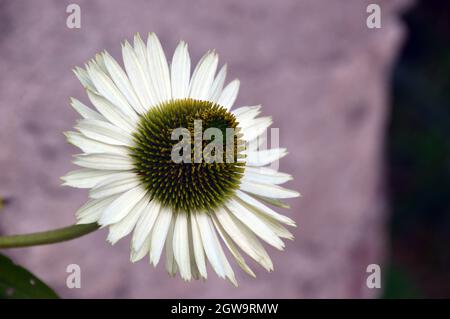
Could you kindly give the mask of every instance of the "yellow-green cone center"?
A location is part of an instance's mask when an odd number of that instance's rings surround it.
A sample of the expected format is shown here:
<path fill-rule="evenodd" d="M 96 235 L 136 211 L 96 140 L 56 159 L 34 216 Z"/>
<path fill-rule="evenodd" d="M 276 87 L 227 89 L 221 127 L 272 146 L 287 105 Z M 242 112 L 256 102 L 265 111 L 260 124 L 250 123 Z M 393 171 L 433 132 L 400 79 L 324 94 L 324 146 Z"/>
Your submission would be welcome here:
<path fill-rule="evenodd" d="M 159 201 L 163 206 L 167 206 L 178 212 L 207 211 L 218 207 L 231 197 L 239 186 L 244 168 L 241 152 L 244 146 L 235 116 L 219 105 L 208 101 L 202 101 L 191 99 L 180 99 L 168 101 L 150 109 L 146 114 L 141 117 L 134 137 L 135 146 L 131 150 L 135 170 L 144 185 L 153 199 Z"/>

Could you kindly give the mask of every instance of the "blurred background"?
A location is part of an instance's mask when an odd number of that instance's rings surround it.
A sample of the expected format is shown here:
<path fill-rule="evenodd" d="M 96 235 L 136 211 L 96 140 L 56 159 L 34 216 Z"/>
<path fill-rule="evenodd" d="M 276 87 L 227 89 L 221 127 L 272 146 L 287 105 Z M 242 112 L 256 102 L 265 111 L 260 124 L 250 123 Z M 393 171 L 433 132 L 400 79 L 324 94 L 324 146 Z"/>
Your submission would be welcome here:
<path fill-rule="evenodd" d="M 59 177 L 74 168 L 70 157 L 79 151 L 66 143 L 62 132 L 71 129 L 77 117 L 69 105 L 71 95 L 87 103 L 85 93 L 70 69 L 77 65 L 81 66 L 96 53 L 105 49 L 121 61 L 120 43 L 135 33 L 156 32 L 169 58 L 180 38 L 188 42 L 192 61 L 196 62 L 207 49 L 216 48 L 221 62 L 229 65 L 229 79 L 241 79 L 241 89 L 236 105 L 263 104 L 263 115 L 273 115 L 274 127 L 280 128 L 280 144 L 291 153 L 280 162 L 280 169 L 296 177 L 288 186 L 301 192 L 304 197 L 290 201 L 291 209 L 281 212 L 296 219 L 295 240 L 287 243 L 285 252 L 268 249 L 274 261 L 275 271 L 269 275 L 252 263 L 258 277 L 252 280 L 236 268 L 239 289 L 215 277 L 210 269 L 207 282 L 184 283 L 180 278 L 168 278 L 161 264 L 155 269 L 143 261 L 133 265 L 129 261 L 129 239 L 124 239 L 113 247 L 107 243 L 105 230 L 63 244 L 1 251 L 32 272 L 65 298 L 387 298 L 450 297 L 450 205 L 448 200 L 450 164 L 450 6 L 442 1 L 378 0 L 349 0 L 215 1 L 121 1 L 117 0 L 71 1 L 0 0 L 0 197 L 4 199 L 0 212 L 0 235 L 46 230 L 73 224 L 75 211 L 86 201 L 86 191 L 61 187 Z M 81 7 L 81 29 L 71 29 L 66 26 L 66 7 L 75 2 Z M 81 265 L 82 288 L 70 290 L 66 285 L 67 267 L 71 264 Z M 382 288 L 367 288 L 367 267 L 371 264 L 381 265 Z M 367 28 L 367 6 L 372 3 L 381 6 L 381 29 Z"/>

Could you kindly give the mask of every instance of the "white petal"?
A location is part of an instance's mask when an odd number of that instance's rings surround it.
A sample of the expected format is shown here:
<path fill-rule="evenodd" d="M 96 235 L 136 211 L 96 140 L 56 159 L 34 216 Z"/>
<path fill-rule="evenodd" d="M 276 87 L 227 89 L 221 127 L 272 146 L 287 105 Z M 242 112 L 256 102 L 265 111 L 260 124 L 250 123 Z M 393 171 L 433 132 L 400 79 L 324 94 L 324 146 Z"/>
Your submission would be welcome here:
<path fill-rule="evenodd" d="M 128 215 L 137 203 L 144 197 L 147 192 L 142 186 L 138 186 L 122 194 L 107 207 L 104 211 L 99 221 L 99 225 L 105 226 L 113 224 L 118 222 Z"/>
<path fill-rule="evenodd" d="M 215 270 L 219 277 L 223 278 L 227 277 L 234 285 L 237 285 L 233 272 L 226 258 L 216 233 L 210 217 L 205 213 L 194 213 L 199 229 L 206 255 L 212 266 L 214 270 Z"/>
<path fill-rule="evenodd" d="M 267 197 L 278 198 L 291 198 L 301 196 L 298 192 L 284 188 L 280 186 L 267 184 L 262 184 L 246 181 L 242 181 L 240 188 L 245 191 L 250 193 Z"/>
<path fill-rule="evenodd" d="M 107 240 L 113 245 L 121 239 L 126 236 L 132 231 L 136 224 L 145 207 L 147 207 L 149 200 L 145 195 L 131 210 L 128 215 L 119 222 L 110 226 Z"/>
<path fill-rule="evenodd" d="M 265 167 L 246 167 L 243 179 L 252 182 L 256 183 L 271 184 L 282 184 L 290 180 L 292 180 L 292 176 L 290 174 L 279 172 L 275 170 Z"/>
<path fill-rule="evenodd" d="M 65 132 L 64 134 L 66 137 L 68 142 L 73 145 L 81 149 L 85 153 L 105 153 L 116 154 L 126 156 L 129 154 L 129 149 L 123 146 L 119 146 L 103 143 L 97 140 L 90 139 L 82 134 L 77 132 Z"/>
<path fill-rule="evenodd" d="M 272 118 L 270 117 L 261 117 L 255 119 L 251 121 L 250 125 L 246 126 L 247 127 L 242 127 L 243 135 L 243 139 L 248 142 L 253 140 L 260 136 L 261 134 L 265 133 L 267 129 L 272 123 Z"/>
<path fill-rule="evenodd" d="M 257 235 L 266 242 L 271 245 L 278 249 L 282 250 L 284 248 L 284 244 L 274 232 L 259 218 L 254 214 L 247 208 L 235 200 L 231 200 L 227 203 L 227 207 L 234 215 L 237 218 L 253 231 Z"/>
<path fill-rule="evenodd" d="M 156 104 L 156 98 L 152 96 L 150 89 L 151 85 L 148 73 L 148 68 L 146 64 L 146 59 L 141 61 L 138 58 L 135 52 L 129 43 L 125 42 L 122 46 L 122 51 L 125 69 L 128 76 L 132 84 L 135 91 L 138 96 L 141 103 L 145 108 L 147 110 L 152 106 Z"/>
<path fill-rule="evenodd" d="M 84 120 L 79 121 L 75 127 L 77 129 L 82 133 L 89 138 L 105 143 L 115 145 L 130 146 L 134 146 L 133 138 L 130 134 L 116 126 L 109 123 L 97 120 L 84 119 Z"/>
<path fill-rule="evenodd" d="M 199 227 L 194 216 L 191 213 L 190 217 L 191 227 L 193 246 L 195 261 L 197 268 L 201 276 L 206 279 L 207 277 L 207 272 L 206 267 L 204 250 L 202 240 L 200 233 Z"/>
<path fill-rule="evenodd" d="M 289 209 L 290 207 L 290 205 L 278 199 L 271 198 L 253 194 L 252 197 L 259 200 L 263 202 L 277 207 Z"/>
<path fill-rule="evenodd" d="M 148 57 L 147 46 L 142 39 L 139 33 L 136 33 L 134 37 L 134 51 L 136 55 L 138 61 L 144 72 L 144 78 L 147 84 L 148 82 L 148 87 L 146 87 L 148 94 L 152 100 L 152 104 L 146 105 L 147 109 L 159 103 L 158 98 L 158 88 L 155 83 L 151 80 L 150 71 L 150 67 L 148 61 Z"/>
<path fill-rule="evenodd" d="M 103 181 L 90 190 L 89 197 L 96 199 L 106 197 L 117 194 L 125 192 L 141 184 L 140 180 L 136 174 L 132 172 L 125 172 L 116 174 L 109 178 Z"/>
<path fill-rule="evenodd" d="M 150 256 L 150 262 L 155 266 L 158 264 L 167 235 L 173 213 L 169 208 L 162 207 L 159 214 L 154 226 L 152 233 L 151 245 Z"/>
<path fill-rule="evenodd" d="M 134 168 L 133 164 L 129 158 L 114 154 L 89 154 L 87 155 L 78 155 L 73 162 L 78 165 L 82 167 L 103 170 L 130 170 Z"/>
<path fill-rule="evenodd" d="M 255 199 L 251 196 L 241 191 L 237 190 L 236 195 L 239 199 L 258 210 L 261 214 L 264 214 L 269 217 L 275 220 L 280 222 L 291 226 L 295 226 L 295 222 L 291 219 L 287 217 L 276 212 L 270 208 L 266 206 L 259 201 Z"/>
<path fill-rule="evenodd" d="M 133 233 L 132 242 L 132 248 L 136 251 L 140 249 L 143 244 L 145 240 L 149 235 L 159 214 L 161 208 L 159 203 L 154 200 L 149 202 L 143 212 L 139 220 Z"/>
<path fill-rule="evenodd" d="M 89 89 L 93 91 L 96 91 L 96 89 L 92 81 L 89 76 L 87 71 L 81 68 L 77 67 L 75 67 L 75 68 L 73 71 L 83 86 L 84 88 Z"/>
<path fill-rule="evenodd" d="M 76 170 L 70 172 L 61 178 L 64 182 L 63 185 L 79 188 L 91 188 L 93 187 L 102 181 L 108 178 L 117 173 L 117 171 L 99 170 L 83 168 Z"/>
<path fill-rule="evenodd" d="M 240 114 L 241 115 L 235 115 L 238 122 L 240 128 L 244 129 L 250 126 L 253 122 L 256 116 L 260 113 L 261 113 L 259 105 L 257 106 L 245 106 L 252 109 L 249 110 Z"/>
<path fill-rule="evenodd" d="M 273 271 L 273 266 L 272 261 L 264 248 L 253 232 L 244 225 L 227 211 L 222 209 L 217 211 L 215 215 L 225 230 L 239 247 L 248 255 L 253 259 L 264 267 L 268 271 Z"/>
<path fill-rule="evenodd" d="M 245 202 L 237 200 L 249 209 L 254 214 L 259 218 L 263 220 L 263 221 L 272 231 L 274 233 L 279 237 L 281 238 L 285 238 L 291 240 L 294 238 L 291 232 L 287 229 L 277 220 L 266 214 L 262 211 L 251 205 L 246 204 Z M 295 224 L 290 224 L 291 226 L 295 226 Z"/>
<path fill-rule="evenodd" d="M 190 254 L 189 249 L 188 226 L 188 218 L 186 213 L 182 212 L 177 214 L 174 231 L 173 238 L 173 248 L 175 259 L 180 270 L 180 274 L 183 279 L 187 280 L 191 280 Z"/>
<path fill-rule="evenodd" d="M 109 74 L 107 68 L 106 68 L 104 60 L 102 54 L 98 53 L 96 54 L 95 55 L 95 63 L 104 74 L 105 72 L 105 75 L 109 76 Z"/>
<path fill-rule="evenodd" d="M 221 261 L 215 239 L 214 238 L 215 234 L 210 224 L 209 219 L 206 213 L 193 213 L 200 233 L 204 249 L 207 257 L 213 268 L 218 275 L 222 278 L 226 276 L 224 267 Z"/>
<path fill-rule="evenodd" d="M 166 254 L 166 269 L 170 276 L 174 277 L 178 270 L 178 268 L 177 264 L 175 260 L 173 246 L 173 241 L 174 227 L 175 221 L 176 220 L 172 219 L 168 232 L 165 248 Z"/>
<path fill-rule="evenodd" d="M 235 79 L 226 86 L 223 90 L 217 102 L 219 105 L 224 106 L 228 111 L 232 107 L 237 97 L 239 90 L 240 83 L 239 80 Z"/>
<path fill-rule="evenodd" d="M 109 53 L 105 52 L 104 57 L 105 65 L 112 79 L 118 88 L 126 98 L 129 103 L 133 108 L 136 112 L 141 114 L 145 112 L 146 108 L 142 105 L 127 76 L 115 59 L 110 56 Z"/>
<path fill-rule="evenodd" d="M 190 85 L 190 97 L 194 99 L 203 100 L 208 100 L 209 94 L 214 78 L 218 62 L 218 55 L 214 52 L 207 52 L 201 59 L 197 65 L 193 73 Z"/>
<path fill-rule="evenodd" d="M 127 132 L 133 132 L 136 124 L 138 120 L 138 116 L 134 111 L 126 113 L 122 111 L 124 108 L 119 108 L 101 96 L 94 93 L 87 89 L 87 94 L 91 102 L 102 115 L 109 121 L 113 124 Z"/>
<path fill-rule="evenodd" d="M 189 250 L 190 254 L 189 258 L 192 277 L 196 280 L 200 279 L 201 275 L 198 268 L 195 256 L 194 247 L 194 242 L 192 230 L 192 222 L 190 214 L 188 216 L 188 226 L 187 224 L 188 230 L 188 234 Z"/>
<path fill-rule="evenodd" d="M 292 233 L 282 225 L 278 222 L 271 219 L 264 215 L 258 213 L 260 212 L 254 209 L 254 213 L 258 215 L 261 218 L 263 218 L 265 223 L 278 237 L 288 239 L 292 241 L 294 237 Z"/>
<path fill-rule="evenodd" d="M 243 106 L 233 110 L 233 111 L 230 112 L 235 115 L 238 120 L 248 119 L 252 119 L 259 115 L 261 111 L 261 105 L 256 105 L 254 106 Z"/>
<path fill-rule="evenodd" d="M 159 40 L 155 33 L 149 33 L 147 43 L 148 65 L 150 78 L 154 85 L 158 88 L 157 94 L 160 103 L 168 100 L 172 98 L 171 90 L 170 75 L 168 64 L 163 50 Z"/>
<path fill-rule="evenodd" d="M 88 119 L 105 120 L 105 119 L 102 115 L 95 111 L 90 108 L 78 100 L 74 98 L 71 98 L 71 106 L 84 118 Z"/>
<path fill-rule="evenodd" d="M 131 252 L 130 257 L 130 261 L 134 263 L 140 260 L 146 256 L 149 253 L 151 244 L 151 232 L 144 240 L 144 241 L 140 248 L 137 250 L 132 249 Z"/>
<path fill-rule="evenodd" d="M 97 222 L 106 207 L 108 207 L 118 196 L 111 196 L 111 197 L 98 200 L 89 200 L 76 212 L 77 224 L 86 224 L 90 223 Z"/>
<path fill-rule="evenodd" d="M 210 95 L 208 100 L 213 102 L 217 102 L 222 92 L 227 72 L 227 66 L 226 64 L 222 66 L 222 67 L 218 73 L 212 84 L 210 91 Z"/>
<path fill-rule="evenodd" d="M 175 51 L 172 59 L 171 70 L 172 97 L 174 99 L 180 99 L 187 98 L 189 95 L 190 66 L 190 59 L 187 44 L 182 40 L 178 45 Z"/>
<path fill-rule="evenodd" d="M 249 266 L 246 263 L 244 259 L 233 242 L 232 241 L 228 234 L 224 231 L 221 225 L 217 220 L 217 219 L 213 214 L 213 221 L 216 228 L 225 244 L 233 256 L 240 267 L 248 274 L 253 277 L 257 277 L 256 276 Z"/>
<path fill-rule="evenodd" d="M 255 139 L 251 141 L 248 141 L 246 147 L 246 152 L 254 152 L 260 150 L 266 149 L 267 145 L 267 134 L 262 134 Z"/>
<path fill-rule="evenodd" d="M 259 218 L 263 220 L 263 221 L 278 237 L 292 240 L 293 239 L 293 235 L 283 226 L 282 226 L 280 222 L 271 216 L 262 211 L 254 206 L 248 204 L 238 199 L 237 200 L 247 208 L 254 214 Z M 291 227 L 296 225 L 291 223 Z"/>
<path fill-rule="evenodd" d="M 241 112 L 241 114 L 237 115 L 235 115 L 240 127 L 244 129 L 250 126 L 255 123 L 255 119 L 257 115 L 261 112 L 260 110 L 260 106 L 252 106 L 250 107 L 246 107 L 250 109 L 249 110 Z"/>
<path fill-rule="evenodd" d="M 126 114 L 131 114 L 136 111 L 134 111 L 118 88 L 117 88 L 112 80 L 94 64 L 90 63 L 87 71 L 97 90 L 92 92 L 97 92 L 103 96 L 122 110 Z"/>
<path fill-rule="evenodd" d="M 284 148 L 272 148 L 274 149 L 269 149 L 257 151 L 251 151 L 247 152 L 246 163 L 250 166 L 264 166 L 269 164 L 284 157 L 287 153 L 286 149 Z"/>

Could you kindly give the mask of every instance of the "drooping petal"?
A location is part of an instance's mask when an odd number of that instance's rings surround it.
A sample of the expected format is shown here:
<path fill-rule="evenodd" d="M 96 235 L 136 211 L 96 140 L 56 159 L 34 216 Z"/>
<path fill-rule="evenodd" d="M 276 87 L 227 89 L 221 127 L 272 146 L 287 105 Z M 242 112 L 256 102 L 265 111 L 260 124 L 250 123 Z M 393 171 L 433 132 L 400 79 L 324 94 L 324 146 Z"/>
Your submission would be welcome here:
<path fill-rule="evenodd" d="M 278 249 L 281 250 L 284 248 L 284 244 L 274 232 L 259 218 L 244 206 L 239 203 L 235 200 L 231 200 L 227 203 L 227 207 L 231 213 L 254 232 L 256 235 L 269 244 Z"/>
<path fill-rule="evenodd" d="M 166 240 L 167 235 L 171 221 L 173 213 L 169 208 L 165 207 L 161 207 L 161 209 L 157 219 L 155 223 L 154 228 L 152 232 L 151 246 L 150 255 L 150 262 L 155 266 L 157 265 L 160 259 L 163 247 Z"/>
<path fill-rule="evenodd" d="M 132 242 L 132 248 L 136 251 L 140 249 L 143 244 L 145 240 L 151 232 L 153 228 L 155 222 L 160 212 L 161 208 L 160 204 L 157 201 L 153 200 L 148 203 L 143 212 L 140 218 L 137 223 L 137 225 L 133 233 Z"/>
<path fill-rule="evenodd" d="M 198 227 L 202 242 L 205 253 L 211 265 L 220 278 L 225 278 L 226 274 L 225 271 L 224 266 L 221 261 L 215 239 L 214 238 L 215 234 L 209 222 L 209 217 L 204 213 L 193 213 L 194 219 Z"/>
<path fill-rule="evenodd" d="M 174 255 L 173 239 L 175 219 L 172 219 L 168 232 L 165 248 L 166 256 L 166 270 L 170 276 L 174 277 L 176 273 L 178 270 L 178 268 Z"/>
<path fill-rule="evenodd" d="M 118 196 L 111 196 L 111 197 L 95 200 L 93 199 L 88 201 L 76 212 L 77 224 L 87 224 L 92 223 L 98 221 L 105 208 L 109 206 Z"/>
<path fill-rule="evenodd" d="M 202 239 L 200 233 L 199 227 L 193 215 L 190 215 L 190 221 L 192 234 L 193 248 L 194 255 L 197 268 L 200 274 L 203 278 L 207 278 L 207 273 L 205 260 L 205 256 Z"/>
<path fill-rule="evenodd" d="M 121 221 L 110 226 L 108 235 L 107 240 L 113 245 L 126 236 L 131 233 L 136 224 L 144 209 L 148 205 L 149 199 L 144 196 L 131 210 Z"/>
<path fill-rule="evenodd" d="M 109 205 L 103 212 L 99 220 L 99 224 L 103 226 L 107 226 L 121 221 L 124 217 L 128 215 L 135 206 L 146 194 L 146 190 L 142 187 L 138 186 L 122 194 Z"/>
<path fill-rule="evenodd" d="M 145 238 L 143 243 L 139 248 L 138 250 L 131 249 L 130 260 L 130 261 L 134 263 L 140 260 L 146 256 L 149 253 L 151 245 L 151 231 L 146 238 Z"/>
<path fill-rule="evenodd" d="M 192 277 L 196 280 L 201 279 L 199 278 L 203 277 L 200 273 L 199 268 L 196 261 L 194 249 L 194 242 L 192 230 L 192 220 L 191 215 L 188 215 L 188 237 L 190 256 L 190 265 Z"/>
<path fill-rule="evenodd" d="M 272 261 L 264 248 L 253 232 L 249 229 L 233 216 L 225 209 L 221 209 L 217 211 L 215 215 L 225 230 L 230 236 L 237 245 L 248 255 L 262 266 L 268 271 L 273 271 L 273 266 Z"/>
<path fill-rule="evenodd" d="M 229 250 L 232 255 L 235 259 L 239 266 L 248 274 L 253 277 L 257 277 L 256 276 L 249 266 L 247 264 L 230 237 L 224 230 L 221 225 L 217 220 L 217 219 L 214 215 L 213 218 L 213 222 L 220 236 Z"/>
<path fill-rule="evenodd" d="M 186 280 L 191 280 L 190 254 L 189 248 L 188 225 L 188 217 L 186 213 L 177 213 L 173 237 L 173 246 L 174 256 L 176 261 L 179 268 L 181 277 Z"/>
<path fill-rule="evenodd" d="M 206 255 L 212 266 L 218 275 L 223 278 L 227 278 L 237 287 L 237 283 L 233 271 L 227 260 L 216 234 L 214 227 L 210 218 L 207 214 L 203 213 L 194 213 L 195 218 L 199 227 L 200 233 L 205 251 Z"/>

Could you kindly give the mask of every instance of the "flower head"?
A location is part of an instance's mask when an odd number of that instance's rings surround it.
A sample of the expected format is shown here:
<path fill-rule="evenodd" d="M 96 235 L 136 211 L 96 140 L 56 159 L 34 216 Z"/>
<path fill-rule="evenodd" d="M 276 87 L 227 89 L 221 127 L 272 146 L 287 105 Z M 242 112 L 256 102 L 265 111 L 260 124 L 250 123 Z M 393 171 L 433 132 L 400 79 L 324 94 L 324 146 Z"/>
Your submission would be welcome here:
<path fill-rule="evenodd" d="M 278 186 L 291 179 L 290 175 L 279 172 L 266 166 L 286 155 L 286 149 L 277 148 L 262 150 L 258 148 L 262 136 L 272 122 L 270 117 L 258 117 L 261 106 L 244 106 L 231 110 L 239 90 L 239 80 L 232 81 L 224 87 L 227 69 L 225 64 L 217 73 L 218 57 L 214 51 L 206 52 L 192 72 L 187 44 L 180 41 L 169 65 L 157 36 L 152 33 L 145 44 L 139 35 L 135 35 L 133 46 L 126 41 L 122 46 L 124 69 L 106 52 L 99 54 L 82 69 L 77 67 L 75 73 L 85 88 L 94 109 L 73 98 L 71 105 L 82 117 L 75 126 L 76 132 L 66 132 L 68 141 L 82 150 L 82 154 L 76 156 L 74 163 L 82 167 L 63 176 L 64 185 L 90 189 L 88 201 L 76 213 L 78 224 L 96 223 L 109 228 L 108 242 L 114 243 L 131 233 L 131 261 L 135 262 L 148 255 L 151 263 L 157 266 L 165 246 L 166 269 L 172 276 L 179 272 L 184 280 L 207 278 L 207 261 L 219 276 L 236 284 L 236 279 L 222 246 L 226 247 L 239 266 L 250 275 L 255 276 L 240 253 L 245 253 L 269 271 L 273 269 L 272 262 L 259 239 L 279 249 L 285 248 L 281 238 L 293 238 L 284 225 L 295 226 L 291 219 L 276 212 L 266 205 L 286 206 L 280 199 L 299 196 L 297 192 Z"/>

